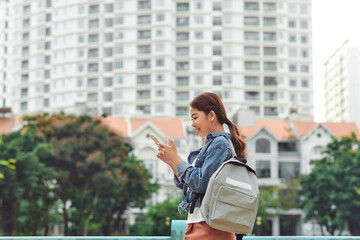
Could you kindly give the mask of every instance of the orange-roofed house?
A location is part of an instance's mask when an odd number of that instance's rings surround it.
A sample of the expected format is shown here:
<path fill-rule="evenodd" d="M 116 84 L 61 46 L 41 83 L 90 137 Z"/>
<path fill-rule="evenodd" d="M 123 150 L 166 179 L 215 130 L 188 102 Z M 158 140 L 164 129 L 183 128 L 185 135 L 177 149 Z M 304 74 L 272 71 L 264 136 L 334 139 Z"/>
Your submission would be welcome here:
<path fill-rule="evenodd" d="M 310 173 L 311 169 L 310 161 L 322 158 L 322 151 L 326 146 L 334 137 L 339 138 L 347 135 L 348 136 L 353 132 L 360 138 L 360 133 L 355 123 L 344 122 L 340 123 L 326 122 L 322 123 L 318 123 L 311 121 L 293 121 L 288 119 L 286 120 L 257 120 L 243 126 L 238 122 L 241 134 L 246 140 L 248 153 L 247 158 L 249 165 L 255 168 L 259 179 L 259 184 L 271 186 L 277 186 L 281 185 L 284 179 L 297 179 L 300 174 L 306 174 Z M 285 211 L 278 217 L 271 219 L 272 223 L 271 235 L 280 235 L 281 232 L 292 232 L 298 235 L 320 235 L 319 228 L 311 223 L 303 223 L 302 219 L 303 213 L 301 209 L 293 209 L 290 211 Z M 290 222 L 286 230 L 282 229 L 283 224 L 282 220 Z"/>

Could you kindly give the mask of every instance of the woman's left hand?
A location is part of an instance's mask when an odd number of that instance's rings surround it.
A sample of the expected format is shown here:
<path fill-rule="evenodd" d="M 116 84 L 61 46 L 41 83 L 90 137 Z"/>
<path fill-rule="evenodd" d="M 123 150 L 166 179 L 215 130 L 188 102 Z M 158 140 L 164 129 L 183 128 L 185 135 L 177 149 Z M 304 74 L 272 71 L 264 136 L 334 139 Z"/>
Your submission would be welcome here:
<path fill-rule="evenodd" d="M 181 159 L 177 151 L 177 149 L 173 141 L 169 139 L 168 140 L 168 145 L 167 145 L 160 143 L 158 145 L 158 152 L 157 157 L 161 160 L 169 165 L 173 170 L 176 175 L 176 167 L 181 161 Z"/>

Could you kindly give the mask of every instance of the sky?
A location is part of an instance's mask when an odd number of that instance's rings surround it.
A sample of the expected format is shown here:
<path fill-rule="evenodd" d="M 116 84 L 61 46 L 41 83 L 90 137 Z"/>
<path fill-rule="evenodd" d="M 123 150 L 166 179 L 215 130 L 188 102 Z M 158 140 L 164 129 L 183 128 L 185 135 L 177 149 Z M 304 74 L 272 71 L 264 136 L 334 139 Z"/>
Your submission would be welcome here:
<path fill-rule="evenodd" d="M 326 61 L 346 40 L 350 40 L 350 45 L 356 46 L 360 46 L 360 0 L 312 0 L 312 14 L 313 48 L 313 71 L 314 93 L 314 118 L 316 122 L 324 121 L 323 102 L 323 65 Z"/>

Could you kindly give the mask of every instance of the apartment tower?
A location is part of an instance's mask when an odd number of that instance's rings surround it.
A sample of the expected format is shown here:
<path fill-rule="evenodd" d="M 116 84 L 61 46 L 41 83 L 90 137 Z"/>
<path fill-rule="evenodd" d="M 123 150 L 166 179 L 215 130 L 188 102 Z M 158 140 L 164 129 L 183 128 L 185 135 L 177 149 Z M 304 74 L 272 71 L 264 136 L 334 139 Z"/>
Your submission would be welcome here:
<path fill-rule="evenodd" d="M 204 91 L 213 91 L 222 97 L 229 115 L 241 108 L 253 109 L 258 118 L 285 118 L 292 111 L 313 117 L 311 0 L 176 0 L 172 1 L 158 0 L 12 0 L 5 3 L 7 10 L 3 20 L 7 22 L 5 46 L 7 51 L 5 59 L 6 65 L 1 74 L 6 87 L 6 103 L 16 115 L 61 111 L 97 115 L 105 113 L 116 116 L 139 115 L 157 117 L 181 117 L 188 118 L 189 102 L 196 95 Z"/>

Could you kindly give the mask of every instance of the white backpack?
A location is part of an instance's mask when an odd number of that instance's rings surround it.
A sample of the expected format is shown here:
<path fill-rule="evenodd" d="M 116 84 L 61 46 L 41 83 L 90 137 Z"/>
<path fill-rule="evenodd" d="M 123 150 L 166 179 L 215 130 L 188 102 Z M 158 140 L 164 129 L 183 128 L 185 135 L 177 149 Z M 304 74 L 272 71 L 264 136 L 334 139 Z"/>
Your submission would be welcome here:
<path fill-rule="evenodd" d="M 259 192 L 256 174 L 255 170 L 248 166 L 245 159 L 237 158 L 234 148 L 230 139 L 230 143 L 232 147 L 233 157 L 222 164 L 216 172 L 211 177 L 201 204 L 201 211 L 208 225 L 216 229 L 229 232 L 233 232 L 237 234 L 248 234 L 252 232 L 256 218 L 259 202 Z"/>

